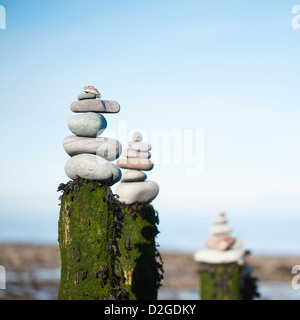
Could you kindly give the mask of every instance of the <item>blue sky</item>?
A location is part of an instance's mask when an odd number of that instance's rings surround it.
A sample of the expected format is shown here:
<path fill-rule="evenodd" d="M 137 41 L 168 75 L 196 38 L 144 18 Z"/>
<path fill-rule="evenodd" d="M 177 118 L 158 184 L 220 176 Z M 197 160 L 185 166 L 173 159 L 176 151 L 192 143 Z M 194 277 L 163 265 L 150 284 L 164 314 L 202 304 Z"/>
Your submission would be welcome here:
<path fill-rule="evenodd" d="M 63 138 L 70 134 L 66 123 L 72 115 L 69 107 L 85 85 L 94 84 L 105 99 L 117 100 L 121 105 L 121 113 L 106 116 L 109 129 L 118 131 L 120 121 L 127 121 L 129 130 L 142 129 L 149 133 L 152 129 L 203 129 L 205 166 L 202 175 L 185 175 L 185 164 L 157 164 L 147 177 L 160 183 L 160 193 L 154 204 L 162 216 L 182 215 L 188 212 L 197 216 L 217 214 L 222 209 L 230 215 L 298 215 L 300 203 L 299 138 L 300 134 L 299 117 L 300 31 L 291 27 L 293 1 L 125 1 L 66 0 L 62 1 L 0 0 L 0 5 L 5 6 L 7 15 L 7 30 L 0 30 L 0 77 L 1 111 L 0 123 L 1 159 L 0 213 L 7 214 L 53 215 L 53 219 L 57 219 L 58 211 L 56 190 L 59 183 L 69 181 L 64 172 L 64 165 L 68 158 L 62 147 Z M 129 138 L 121 135 L 119 139 L 125 148 Z M 158 157 L 153 144 L 153 158 Z"/>

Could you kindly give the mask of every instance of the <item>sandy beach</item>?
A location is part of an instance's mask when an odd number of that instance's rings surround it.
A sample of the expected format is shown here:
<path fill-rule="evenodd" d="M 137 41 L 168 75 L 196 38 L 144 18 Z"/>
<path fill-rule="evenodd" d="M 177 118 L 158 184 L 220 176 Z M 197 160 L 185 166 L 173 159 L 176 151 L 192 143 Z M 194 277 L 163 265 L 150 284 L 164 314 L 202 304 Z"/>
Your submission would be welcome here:
<path fill-rule="evenodd" d="M 24 299 L 28 300 L 41 299 L 56 299 L 59 284 L 60 266 L 60 257 L 59 248 L 55 246 L 21 245 L 17 244 L 0 244 L 0 264 L 6 268 L 7 278 L 6 290 L 0 290 L 0 299 L 4 300 L 13 299 Z M 165 275 L 162 288 L 160 290 L 160 299 L 197 299 L 199 287 L 198 265 L 193 259 L 193 253 L 175 253 L 161 252 L 164 263 Z M 275 291 L 280 292 L 282 299 L 291 297 L 295 300 L 300 293 L 290 287 L 292 277 L 291 270 L 294 265 L 300 264 L 300 257 L 293 257 L 257 256 L 253 255 L 248 257 L 247 261 L 253 269 L 253 273 L 259 280 L 259 284 L 262 288 L 269 286 L 266 290 L 273 291 L 274 286 L 276 287 Z M 288 293 L 282 292 L 283 288 L 289 291 Z M 277 297 L 272 293 L 274 299 Z M 266 299 L 269 297 L 262 297 Z"/>

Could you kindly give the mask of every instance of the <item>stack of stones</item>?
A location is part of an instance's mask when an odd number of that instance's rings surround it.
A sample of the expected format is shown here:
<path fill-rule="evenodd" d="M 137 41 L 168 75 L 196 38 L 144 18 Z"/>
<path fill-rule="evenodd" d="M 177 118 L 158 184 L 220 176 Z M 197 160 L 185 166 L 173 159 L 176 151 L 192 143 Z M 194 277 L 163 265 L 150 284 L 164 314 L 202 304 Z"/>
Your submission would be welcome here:
<path fill-rule="evenodd" d="M 69 129 L 74 135 L 66 137 L 63 144 L 65 150 L 71 157 L 67 162 L 65 166 L 65 172 L 68 177 L 75 180 L 77 176 L 90 180 L 98 181 L 111 186 L 120 180 L 122 175 L 120 169 L 110 161 L 116 160 L 122 152 L 122 147 L 119 141 L 109 138 L 99 137 L 105 130 L 107 126 L 107 122 L 102 113 L 118 113 L 120 110 L 120 105 L 114 101 L 100 100 L 101 96 L 97 89 L 91 86 L 88 86 L 83 88 L 84 92 L 78 96 L 78 101 L 72 103 L 70 109 L 75 113 L 81 113 L 69 119 L 68 124 Z"/>
<path fill-rule="evenodd" d="M 127 158 L 116 161 L 118 166 L 123 169 L 130 169 L 124 173 L 120 184 L 116 187 L 116 194 L 119 195 L 119 201 L 128 205 L 135 203 L 150 203 L 157 195 L 159 191 L 158 183 L 151 181 L 144 181 L 148 178 L 143 171 L 149 171 L 153 169 L 153 162 L 150 160 L 151 154 L 150 155 L 151 145 L 142 142 L 142 136 L 140 132 L 135 132 L 133 136 L 133 141 L 129 143 L 129 149 L 124 150 L 122 155 Z"/>
<path fill-rule="evenodd" d="M 210 249 L 224 251 L 229 249 L 233 246 L 236 241 L 236 239 L 228 235 L 231 233 L 231 228 L 226 224 L 227 222 L 225 216 L 226 215 L 222 212 L 217 218 L 213 219 L 213 225 L 210 229 L 210 233 L 215 237 L 211 238 L 208 238 L 206 242 L 206 247 Z"/>
<path fill-rule="evenodd" d="M 208 263 L 226 263 L 237 262 L 244 257 L 245 251 L 241 247 L 240 243 L 233 237 L 229 235 L 231 232 L 231 228 L 227 225 L 227 221 L 224 213 L 223 212 L 216 218 L 212 220 L 213 224 L 210 228 L 210 232 L 214 237 L 206 239 L 206 245 L 207 249 L 198 251 L 195 255 L 195 260 L 199 262 Z"/>
<path fill-rule="evenodd" d="M 251 275 L 251 269 L 246 262 L 245 258 L 249 251 L 244 250 L 238 240 L 234 237 L 230 236 L 231 230 L 227 223 L 224 213 L 220 213 L 218 217 L 214 219 L 209 232 L 214 236 L 206 240 L 206 249 L 196 252 L 194 259 L 199 262 L 200 280 L 200 291 L 202 300 L 250 300 L 259 296 L 257 289 L 257 279 Z"/>

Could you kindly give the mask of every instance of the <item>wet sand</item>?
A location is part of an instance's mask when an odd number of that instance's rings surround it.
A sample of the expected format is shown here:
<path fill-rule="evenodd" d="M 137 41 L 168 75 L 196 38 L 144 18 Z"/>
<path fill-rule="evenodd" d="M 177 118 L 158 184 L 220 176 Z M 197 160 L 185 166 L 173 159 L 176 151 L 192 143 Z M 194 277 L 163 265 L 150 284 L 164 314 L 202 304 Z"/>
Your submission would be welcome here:
<path fill-rule="evenodd" d="M 6 290 L 0 290 L 0 299 L 56 299 L 59 282 L 60 260 L 60 255 L 58 246 L 45 246 L 31 245 L 9 244 L 0 244 L 0 264 L 6 268 L 7 276 L 7 286 Z M 193 253 L 175 253 L 161 252 L 162 257 L 164 264 L 165 275 L 161 292 L 178 292 L 183 289 L 187 292 L 192 289 L 195 297 L 199 286 L 198 264 L 193 260 Z M 248 262 L 253 269 L 253 275 L 257 277 L 262 282 L 280 283 L 289 286 L 292 278 L 291 270 L 294 265 L 300 264 L 300 257 L 288 257 L 258 256 L 252 255 L 247 258 Z"/>

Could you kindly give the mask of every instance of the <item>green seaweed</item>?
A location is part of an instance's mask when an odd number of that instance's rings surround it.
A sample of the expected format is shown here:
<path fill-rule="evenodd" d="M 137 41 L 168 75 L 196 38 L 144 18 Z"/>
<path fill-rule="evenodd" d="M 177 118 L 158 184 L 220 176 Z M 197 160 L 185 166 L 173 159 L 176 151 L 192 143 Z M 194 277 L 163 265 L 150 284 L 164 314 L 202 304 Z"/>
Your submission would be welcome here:
<path fill-rule="evenodd" d="M 235 263 L 226 264 L 210 265 L 201 264 L 200 278 L 201 288 L 201 300 L 240 300 L 239 277 L 239 266 Z"/>
<path fill-rule="evenodd" d="M 215 264 L 199 263 L 200 281 L 200 288 L 201 286 L 200 294 L 202 300 L 252 300 L 260 296 L 257 285 L 258 279 L 251 274 L 248 269 L 247 264 L 230 263 L 226 264 Z"/>
<path fill-rule="evenodd" d="M 120 256 L 117 239 L 121 237 L 123 215 L 109 187 L 100 184 L 100 183 L 78 178 L 74 181 L 70 181 L 67 185 L 61 184 L 58 191 L 63 191 L 58 228 L 59 238 L 59 244 L 61 256 L 61 277 L 58 298 L 62 300 L 117 300 L 126 299 L 128 294 L 120 285 L 122 278 L 116 275 L 115 270 L 115 265 L 117 260 L 117 256 Z"/>
<path fill-rule="evenodd" d="M 126 279 L 125 284 L 121 284 L 129 293 L 129 300 L 156 300 L 158 292 L 163 276 L 162 260 L 156 246 L 155 238 L 159 232 L 157 228 L 158 221 L 158 214 L 150 204 L 137 204 L 129 205 L 120 204 L 123 210 L 125 217 L 125 221 L 123 225 L 123 233 L 122 237 L 119 241 L 119 246 L 121 254 L 120 262 L 124 271 L 124 275 Z"/>

